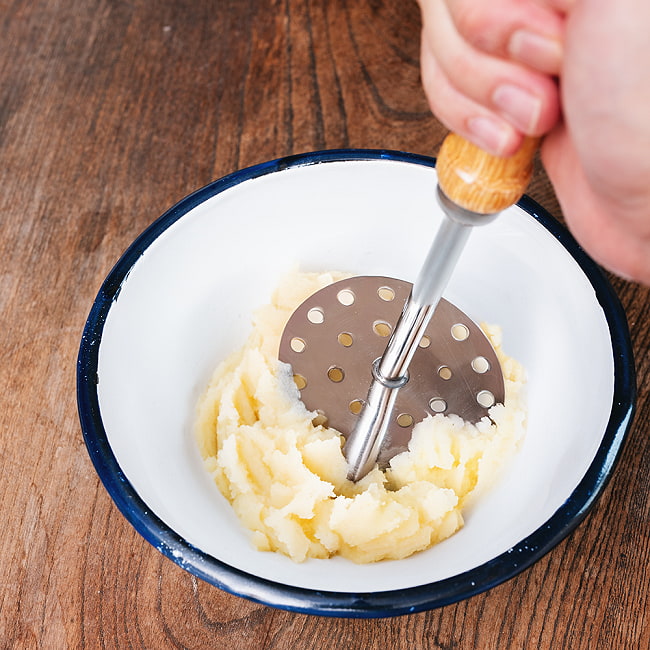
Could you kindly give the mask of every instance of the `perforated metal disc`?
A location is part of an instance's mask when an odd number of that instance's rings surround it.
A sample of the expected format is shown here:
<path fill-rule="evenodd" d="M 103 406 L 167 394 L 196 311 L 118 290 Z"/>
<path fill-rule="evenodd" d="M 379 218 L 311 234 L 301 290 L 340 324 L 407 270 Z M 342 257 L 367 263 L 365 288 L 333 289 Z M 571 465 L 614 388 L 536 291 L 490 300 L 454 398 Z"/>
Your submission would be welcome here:
<path fill-rule="evenodd" d="M 302 401 L 308 409 L 322 412 L 327 424 L 347 436 L 354 427 L 372 379 L 372 365 L 383 353 L 412 287 L 411 283 L 387 277 L 359 276 L 337 282 L 313 294 L 295 310 L 285 327 L 279 349 L 279 360 L 291 364 Z M 480 328 L 464 312 L 442 298 L 409 365 L 409 381 L 399 390 L 379 462 L 384 464 L 393 456 L 406 448 L 414 425 L 432 413 L 454 413 L 471 423 L 487 416 L 490 406 L 504 401 L 504 383 L 501 369 L 492 345 Z"/>

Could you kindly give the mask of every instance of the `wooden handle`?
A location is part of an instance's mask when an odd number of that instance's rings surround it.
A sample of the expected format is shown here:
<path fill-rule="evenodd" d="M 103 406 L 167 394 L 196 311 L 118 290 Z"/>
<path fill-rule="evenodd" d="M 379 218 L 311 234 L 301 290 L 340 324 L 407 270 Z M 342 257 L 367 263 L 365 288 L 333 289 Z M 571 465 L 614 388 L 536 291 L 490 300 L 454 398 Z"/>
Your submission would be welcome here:
<path fill-rule="evenodd" d="M 455 133 L 450 133 L 443 142 L 436 163 L 439 185 L 447 197 L 462 208 L 481 214 L 490 214 L 498 212 L 516 203 L 525 191 L 532 175 L 533 161 L 540 139 L 527 137 L 518 151 L 512 157 L 502 158 L 489 154 Z"/>

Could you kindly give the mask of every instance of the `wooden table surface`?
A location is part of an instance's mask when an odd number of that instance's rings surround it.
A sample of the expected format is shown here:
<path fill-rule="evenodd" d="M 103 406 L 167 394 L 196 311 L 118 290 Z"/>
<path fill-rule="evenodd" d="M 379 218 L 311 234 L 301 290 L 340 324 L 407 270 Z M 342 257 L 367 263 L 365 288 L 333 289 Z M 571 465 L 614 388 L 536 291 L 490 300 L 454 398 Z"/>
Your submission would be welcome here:
<path fill-rule="evenodd" d="M 75 400 L 75 362 L 83 325 L 101 282 L 126 247 L 148 224 L 184 195 L 234 170 L 284 155 L 327 148 L 389 148 L 434 155 L 446 131 L 429 113 L 418 79 L 419 15 L 415 2 L 405 0 L 0 0 L 0 227 L 1 407 L 0 646 L 4 648 L 572 648 L 649 648 L 650 546 L 650 337 L 649 290 L 613 277 L 612 281 L 627 312 L 636 359 L 639 390 L 637 416 L 615 474 L 593 512 L 574 533 L 528 571 L 489 592 L 439 610 L 380 620 L 327 619 L 273 609 L 223 592 L 190 576 L 144 541 L 118 512 L 95 474 L 81 436 Z M 529 193 L 558 218 L 562 216 L 544 171 L 538 167 Z"/>

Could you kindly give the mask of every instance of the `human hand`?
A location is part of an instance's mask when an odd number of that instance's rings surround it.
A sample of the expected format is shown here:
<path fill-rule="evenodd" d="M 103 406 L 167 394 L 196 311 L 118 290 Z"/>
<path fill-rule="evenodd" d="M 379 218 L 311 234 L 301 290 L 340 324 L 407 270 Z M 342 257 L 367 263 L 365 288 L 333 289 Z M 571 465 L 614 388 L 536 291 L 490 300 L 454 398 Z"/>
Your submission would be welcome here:
<path fill-rule="evenodd" d="M 650 42 L 645 36 L 650 23 L 650 4 L 645 0 L 520 0 L 419 0 L 423 16 L 422 52 L 421 59 L 423 85 L 432 110 L 446 126 L 495 155 L 509 155 L 516 151 L 525 135 L 548 134 L 542 144 L 542 157 L 568 224 L 579 242 L 600 263 L 623 276 L 650 284 Z"/>

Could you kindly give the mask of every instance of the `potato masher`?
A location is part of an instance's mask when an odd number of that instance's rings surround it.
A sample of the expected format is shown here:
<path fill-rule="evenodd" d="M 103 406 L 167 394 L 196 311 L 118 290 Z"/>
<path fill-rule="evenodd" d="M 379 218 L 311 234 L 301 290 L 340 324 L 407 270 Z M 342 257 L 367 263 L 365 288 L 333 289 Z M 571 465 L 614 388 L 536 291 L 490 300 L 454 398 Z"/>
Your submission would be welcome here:
<path fill-rule="evenodd" d="M 337 282 L 313 294 L 295 310 L 283 330 L 278 357 L 290 365 L 303 402 L 308 409 L 320 413 L 319 420 L 346 436 L 344 451 L 348 465 L 348 478 L 356 482 L 378 463 L 383 468 L 394 455 L 406 450 L 414 425 L 431 413 L 455 414 L 473 423 L 488 415 L 489 407 L 504 401 L 504 382 L 499 362 L 488 338 L 474 322 L 459 309 L 441 297 L 473 227 L 487 223 L 520 198 L 529 182 L 538 139 L 527 138 L 517 153 L 509 158 L 494 157 L 452 132 L 444 141 L 437 161 L 438 199 L 445 216 L 414 285 L 394 278 L 367 276 L 355 277 Z"/>

